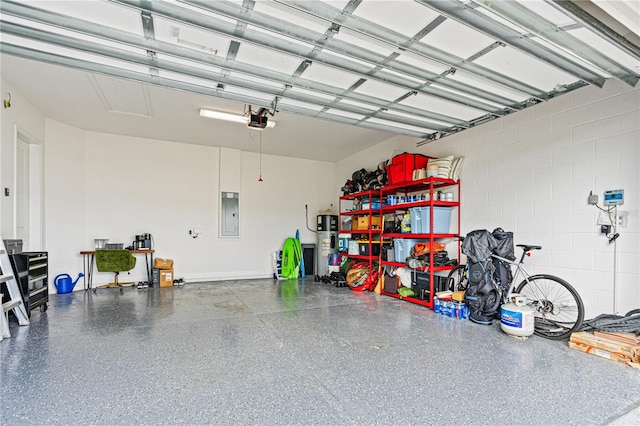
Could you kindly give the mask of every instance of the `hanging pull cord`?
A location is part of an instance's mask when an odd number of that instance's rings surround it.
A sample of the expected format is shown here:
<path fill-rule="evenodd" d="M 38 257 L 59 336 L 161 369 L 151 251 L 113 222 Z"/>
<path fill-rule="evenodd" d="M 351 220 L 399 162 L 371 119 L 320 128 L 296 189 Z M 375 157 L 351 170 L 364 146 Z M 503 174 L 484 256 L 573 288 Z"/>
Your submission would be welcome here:
<path fill-rule="evenodd" d="M 262 131 L 259 131 L 259 145 L 260 149 L 259 154 L 259 177 L 258 182 L 263 182 L 261 170 L 262 150 Z M 262 115 L 260 118 L 261 122 L 262 120 Z"/>

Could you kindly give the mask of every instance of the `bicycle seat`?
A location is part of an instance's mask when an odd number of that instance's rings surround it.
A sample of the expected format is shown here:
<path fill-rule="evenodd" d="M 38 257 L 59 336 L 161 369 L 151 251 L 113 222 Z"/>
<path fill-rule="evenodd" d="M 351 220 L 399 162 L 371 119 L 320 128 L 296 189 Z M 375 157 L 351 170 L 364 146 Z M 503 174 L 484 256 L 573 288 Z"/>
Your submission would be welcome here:
<path fill-rule="evenodd" d="M 532 250 L 539 250 L 543 247 L 536 245 L 530 245 L 518 244 L 517 247 L 521 247 L 522 248 L 524 252 L 528 252 Z"/>

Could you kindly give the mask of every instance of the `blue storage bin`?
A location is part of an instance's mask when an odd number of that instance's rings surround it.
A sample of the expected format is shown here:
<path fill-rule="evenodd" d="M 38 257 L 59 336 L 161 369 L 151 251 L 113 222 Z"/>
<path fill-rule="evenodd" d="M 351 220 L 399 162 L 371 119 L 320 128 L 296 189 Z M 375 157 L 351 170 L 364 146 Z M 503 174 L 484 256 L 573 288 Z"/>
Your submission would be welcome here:
<path fill-rule="evenodd" d="M 431 233 L 430 228 L 430 208 L 428 207 L 418 207 L 408 210 L 414 210 L 416 211 L 411 213 L 412 221 L 412 233 L 417 233 L 426 234 Z M 451 207 L 433 207 L 434 221 L 434 229 L 433 233 L 438 234 L 448 234 L 450 230 Z M 415 229 L 413 225 L 414 221 L 414 215 L 416 215 L 415 222 L 420 226 Z"/>
<path fill-rule="evenodd" d="M 411 229 L 411 233 L 418 234 L 424 233 L 423 230 L 423 223 L 422 218 L 424 213 L 423 212 L 424 207 L 415 207 L 413 208 L 409 208 L 410 219 Z M 428 216 L 428 207 L 426 207 L 427 211 Z M 427 228 L 430 226 L 427 224 Z"/>

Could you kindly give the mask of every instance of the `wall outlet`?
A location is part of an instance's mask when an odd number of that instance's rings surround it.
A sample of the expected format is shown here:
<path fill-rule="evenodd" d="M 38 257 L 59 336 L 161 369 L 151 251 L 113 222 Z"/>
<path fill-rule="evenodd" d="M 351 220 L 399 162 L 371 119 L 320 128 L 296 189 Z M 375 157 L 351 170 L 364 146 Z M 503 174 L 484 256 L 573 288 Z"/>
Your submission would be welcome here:
<path fill-rule="evenodd" d="M 628 219 L 629 211 L 618 211 L 618 221 L 617 223 L 618 227 L 622 228 L 626 228 L 628 225 Z"/>
<path fill-rule="evenodd" d="M 606 212 L 600 212 L 598 218 L 597 225 L 608 225 L 613 226 L 615 221 L 615 214 L 612 210 L 610 213 Z M 624 228 L 628 227 L 628 221 L 629 211 L 623 210 L 625 211 L 618 211 L 617 223 L 617 227 Z"/>

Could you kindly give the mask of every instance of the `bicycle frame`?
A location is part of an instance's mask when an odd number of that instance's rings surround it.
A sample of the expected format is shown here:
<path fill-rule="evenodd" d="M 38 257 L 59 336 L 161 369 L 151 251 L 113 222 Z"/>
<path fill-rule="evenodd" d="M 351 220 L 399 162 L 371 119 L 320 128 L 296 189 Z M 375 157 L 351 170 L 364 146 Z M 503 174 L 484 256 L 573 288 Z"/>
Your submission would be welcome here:
<path fill-rule="evenodd" d="M 513 260 L 491 253 L 491 258 L 500 261 L 497 273 L 491 273 L 490 283 L 496 291 L 496 295 L 503 304 L 512 303 L 518 304 L 525 303 L 535 312 L 534 334 L 553 340 L 560 340 L 568 338 L 571 333 L 579 329 L 584 318 L 584 305 L 578 293 L 568 282 L 556 276 L 547 274 L 530 274 L 523 264 L 525 256 L 529 256 L 531 251 L 542 249 L 537 245 L 516 245 L 523 250 L 519 260 Z M 469 271 L 469 264 L 462 264 L 453 268 L 448 277 L 448 285 L 452 291 L 466 290 L 469 283 L 467 275 Z M 507 278 L 500 268 L 507 268 L 511 275 Z M 482 318 L 484 308 L 480 307 L 478 315 Z M 511 281 L 507 284 L 509 277 Z"/>
<path fill-rule="evenodd" d="M 526 256 L 526 252 L 523 249 L 523 253 L 519 261 L 513 261 L 509 259 L 493 254 L 492 253 L 491 257 L 497 259 L 506 263 L 510 265 L 512 274 L 512 280 L 505 294 L 502 295 L 502 300 L 504 301 L 508 300 L 511 296 L 514 288 L 518 282 L 517 278 L 522 275 L 524 280 L 530 283 L 529 278 L 532 277 L 523 265 L 524 257 Z M 515 272 L 514 274 L 513 267 L 515 267 Z"/>
<path fill-rule="evenodd" d="M 502 300 L 505 303 L 510 301 L 514 289 L 519 282 L 517 278 L 521 275 L 526 282 L 536 299 L 527 298 L 526 303 L 530 304 L 533 302 L 537 302 L 540 304 L 544 299 L 538 292 L 539 288 L 535 285 L 533 285 L 530 279 L 532 276 L 523 265 L 524 259 L 528 252 L 524 250 L 519 261 L 515 261 L 493 254 L 491 256 L 504 262 L 510 265 L 510 267 L 515 267 L 516 270 L 514 274 L 512 268 L 512 280 L 505 294 L 501 294 Z"/>

